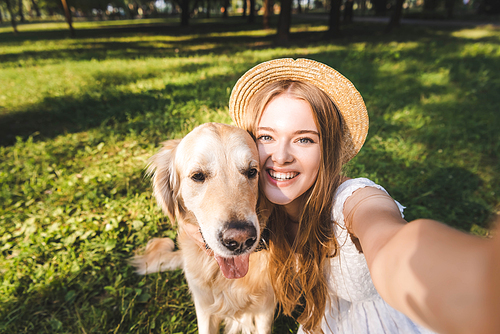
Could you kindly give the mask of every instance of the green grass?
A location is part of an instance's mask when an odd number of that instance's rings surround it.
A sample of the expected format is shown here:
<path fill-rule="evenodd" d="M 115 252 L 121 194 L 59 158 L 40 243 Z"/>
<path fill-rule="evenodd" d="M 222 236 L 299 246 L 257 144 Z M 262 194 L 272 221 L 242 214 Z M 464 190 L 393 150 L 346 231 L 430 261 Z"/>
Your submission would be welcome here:
<path fill-rule="evenodd" d="M 307 57 L 329 64 L 351 79 L 363 95 L 370 114 L 371 127 L 363 151 L 345 168 L 349 177 L 366 176 L 383 185 L 406 207 L 406 218 L 431 217 L 483 237 L 489 234 L 489 221 L 500 212 L 499 130 L 500 126 L 500 31 L 492 27 L 446 29 L 405 27 L 391 35 L 383 35 L 384 26 L 365 24 L 344 26 L 344 37 L 331 41 L 322 39 L 326 22 L 294 21 L 293 42 L 285 48 L 273 45 L 273 31 L 260 30 L 260 25 L 249 26 L 236 17 L 226 23 L 218 19 L 193 21 L 192 28 L 178 29 L 177 22 L 165 20 L 97 22 L 76 22 L 77 38 L 69 39 L 64 23 L 44 23 L 20 26 L 20 36 L 14 37 L 6 23 L 0 29 L 0 333 L 196 333 L 196 315 L 181 271 L 139 277 L 127 263 L 127 259 L 152 237 L 176 236 L 173 228 L 157 207 L 142 169 L 164 140 L 181 137 L 198 124 L 210 121 L 230 123 L 226 108 L 231 89 L 239 76 L 256 63 L 279 57 Z M 290 319 L 278 318 L 274 333 L 294 332 L 296 325 Z"/>

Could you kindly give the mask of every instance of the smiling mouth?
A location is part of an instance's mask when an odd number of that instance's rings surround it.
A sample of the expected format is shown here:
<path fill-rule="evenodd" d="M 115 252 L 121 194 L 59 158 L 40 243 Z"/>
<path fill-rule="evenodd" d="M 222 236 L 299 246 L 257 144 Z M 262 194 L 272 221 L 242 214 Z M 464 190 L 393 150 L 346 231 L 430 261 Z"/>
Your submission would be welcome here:
<path fill-rule="evenodd" d="M 290 180 L 294 178 L 300 174 L 297 172 L 289 172 L 285 173 L 277 172 L 272 170 L 268 170 L 268 173 L 273 180 L 279 181 L 283 181 Z"/>

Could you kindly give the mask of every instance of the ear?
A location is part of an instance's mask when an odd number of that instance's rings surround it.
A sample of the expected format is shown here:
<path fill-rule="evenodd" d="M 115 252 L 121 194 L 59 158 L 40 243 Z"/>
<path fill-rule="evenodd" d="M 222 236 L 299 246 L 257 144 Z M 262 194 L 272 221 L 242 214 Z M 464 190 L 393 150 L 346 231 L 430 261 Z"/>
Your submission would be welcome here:
<path fill-rule="evenodd" d="M 162 208 L 165 214 L 167 214 L 172 224 L 175 224 L 176 207 L 178 209 L 179 204 L 177 200 L 177 196 L 179 188 L 179 181 L 177 173 L 175 169 L 175 154 L 177 147 L 181 140 L 170 140 L 163 143 L 163 148 L 150 159 L 147 169 L 147 175 L 152 178 L 153 193 L 158 203 Z"/>

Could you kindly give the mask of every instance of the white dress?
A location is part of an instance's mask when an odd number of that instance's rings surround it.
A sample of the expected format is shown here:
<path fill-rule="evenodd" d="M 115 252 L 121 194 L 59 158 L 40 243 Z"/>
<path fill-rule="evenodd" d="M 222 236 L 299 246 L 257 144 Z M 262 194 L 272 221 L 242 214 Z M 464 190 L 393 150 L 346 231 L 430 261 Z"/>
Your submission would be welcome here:
<path fill-rule="evenodd" d="M 331 274 L 329 278 L 330 297 L 333 305 L 327 305 L 325 317 L 322 326 L 324 333 L 345 334 L 412 334 L 423 333 L 428 334 L 433 332 L 414 323 L 406 316 L 388 305 L 379 295 L 373 284 L 364 254 L 358 252 L 345 227 L 343 212 L 344 203 L 355 190 L 369 186 L 380 189 L 387 193 L 382 187 L 365 178 L 349 179 L 341 184 L 335 193 L 333 208 L 333 219 L 339 224 L 334 226 L 334 232 L 340 248 L 338 255 L 331 259 Z M 395 201 L 402 214 L 404 207 Z M 301 326 L 298 333 L 304 333 Z"/>

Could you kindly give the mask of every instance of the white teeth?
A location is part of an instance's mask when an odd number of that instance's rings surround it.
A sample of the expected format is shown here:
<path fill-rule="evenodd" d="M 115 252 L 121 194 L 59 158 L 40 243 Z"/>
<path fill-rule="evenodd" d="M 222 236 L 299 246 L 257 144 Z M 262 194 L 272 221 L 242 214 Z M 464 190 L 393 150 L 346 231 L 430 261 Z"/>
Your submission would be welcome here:
<path fill-rule="evenodd" d="M 274 179 L 278 181 L 283 181 L 292 179 L 298 175 L 300 173 L 293 172 L 283 173 L 272 171 L 274 170 L 269 170 L 269 175 Z"/>

